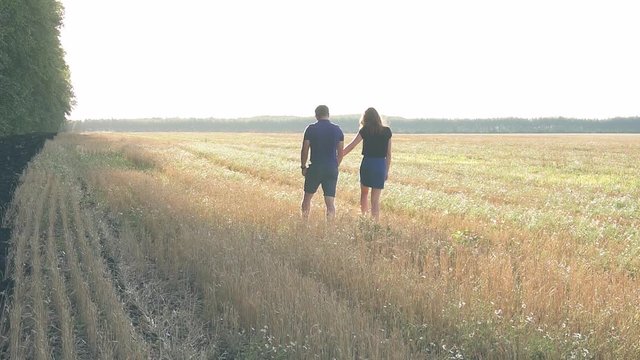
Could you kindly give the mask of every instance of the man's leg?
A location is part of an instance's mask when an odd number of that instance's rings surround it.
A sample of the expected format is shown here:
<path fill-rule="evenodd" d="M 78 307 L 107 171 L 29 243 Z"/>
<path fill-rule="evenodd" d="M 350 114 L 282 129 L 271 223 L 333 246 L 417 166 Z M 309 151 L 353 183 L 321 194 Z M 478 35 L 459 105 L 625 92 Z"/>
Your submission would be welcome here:
<path fill-rule="evenodd" d="M 339 171 L 337 167 L 333 168 L 325 168 L 323 173 L 322 186 L 323 189 L 326 208 L 326 217 L 329 222 L 334 220 L 336 211 L 335 206 L 335 198 L 336 194 L 337 182 Z"/>
<path fill-rule="evenodd" d="M 326 216 L 328 221 L 333 221 L 335 217 L 335 211 L 336 213 L 335 206 L 335 197 L 331 196 L 326 196 L 324 197 L 326 208 Z"/>
<path fill-rule="evenodd" d="M 303 220 L 308 220 L 309 215 L 310 211 L 311 202 L 312 198 L 315 194 L 311 193 L 304 192 L 303 200 L 301 206 L 301 213 Z"/>
<path fill-rule="evenodd" d="M 304 189 L 304 193 L 303 200 L 301 206 L 301 211 L 302 219 L 306 221 L 309 216 L 312 198 L 320 185 L 320 181 L 316 167 L 312 164 L 307 170 L 305 176 Z"/>

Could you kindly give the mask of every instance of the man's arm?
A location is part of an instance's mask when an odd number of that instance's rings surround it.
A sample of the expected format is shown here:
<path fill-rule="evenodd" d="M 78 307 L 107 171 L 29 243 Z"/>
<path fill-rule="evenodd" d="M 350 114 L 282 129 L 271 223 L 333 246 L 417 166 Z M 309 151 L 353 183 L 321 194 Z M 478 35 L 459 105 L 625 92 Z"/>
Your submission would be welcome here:
<path fill-rule="evenodd" d="M 340 166 L 344 156 L 344 141 L 339 141 L 337 144 L 336 151 L 337 149 L 337 156 L 338 166 Z"/>
<path fill-rule="evenodd" d="M 301 163 L 302 175 L 304 176 L 306 173 L 306 169 L 307 169 L 306 165 L 309 155 L 310 141 L 308 140 L 303 140 L 302 146 L 301 149 Z"/>

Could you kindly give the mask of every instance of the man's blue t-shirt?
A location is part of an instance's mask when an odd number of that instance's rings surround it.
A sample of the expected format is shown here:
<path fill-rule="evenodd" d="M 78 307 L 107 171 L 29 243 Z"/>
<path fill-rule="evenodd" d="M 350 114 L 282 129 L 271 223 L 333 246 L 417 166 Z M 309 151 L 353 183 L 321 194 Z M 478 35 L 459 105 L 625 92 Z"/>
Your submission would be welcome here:
<path fill-rule="evenodd" d="M 310 159 L 312 164 L 317 165 L 328 165 L 337 166 L 338 165 L 337 160 L 336 147 L 338 142 L 344 141 L 344 136 L 342 131 L 339 126 L 332 123 L 328 120 L 323 119 L 311 124 L 305 129 L 304 136 L 304 140 L 310 140 L 311 154 Z"/>

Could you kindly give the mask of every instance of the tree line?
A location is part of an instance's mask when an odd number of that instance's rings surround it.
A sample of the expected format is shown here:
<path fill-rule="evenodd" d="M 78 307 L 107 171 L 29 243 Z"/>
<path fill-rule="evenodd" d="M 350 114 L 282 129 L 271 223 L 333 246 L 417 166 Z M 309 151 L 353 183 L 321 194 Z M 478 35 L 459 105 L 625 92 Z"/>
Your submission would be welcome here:
<path fill-rule="evenodd" d="M 64 59 L 64 53 L 59 40 L 64 8 L 57 0 L 0 0 L 0 137 L 13 134 L 22 134 L 38 132 L 57 132 L 64 123 L 71 109 L 73 98 L 68 67 Z"/>
<path fill-rule="evenodd" d="M 389 117 L 387 121 L 395 133 L 475 133 L 482 134 L 519 133 L 640 133 L 640 117 L 615 118 L 603 120 L 598 120 L 563 118 L 543 118 L 533 119 L 511 118 L 489 119 L 408 119 L 397 117 Z M 290 117 L 265 116 L 259 117 L 236 119 L 181 119 L 175 118 L 125 119 L 106 119 L 68 122 L 68 130 L 79 131 L 154 132 L 301 132 L 310 123 L 316 120 L 311 117 Z M 344 132 L 355 133 L 358 129 L 359 115 L 332 116 L 332 121 L 341 126 Z"/>

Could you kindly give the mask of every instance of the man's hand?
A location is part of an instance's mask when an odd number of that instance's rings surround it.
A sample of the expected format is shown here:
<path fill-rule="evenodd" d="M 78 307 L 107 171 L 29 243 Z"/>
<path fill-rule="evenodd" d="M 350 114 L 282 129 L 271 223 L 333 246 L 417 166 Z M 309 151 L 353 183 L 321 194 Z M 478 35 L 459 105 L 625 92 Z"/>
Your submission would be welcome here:
<path fill-rule="evenodd" d="M 309 168 L 305 167 L 301 169 L 302 175 L 304 177 L 306 177 L 306 174 L 308 169 Z"/>

